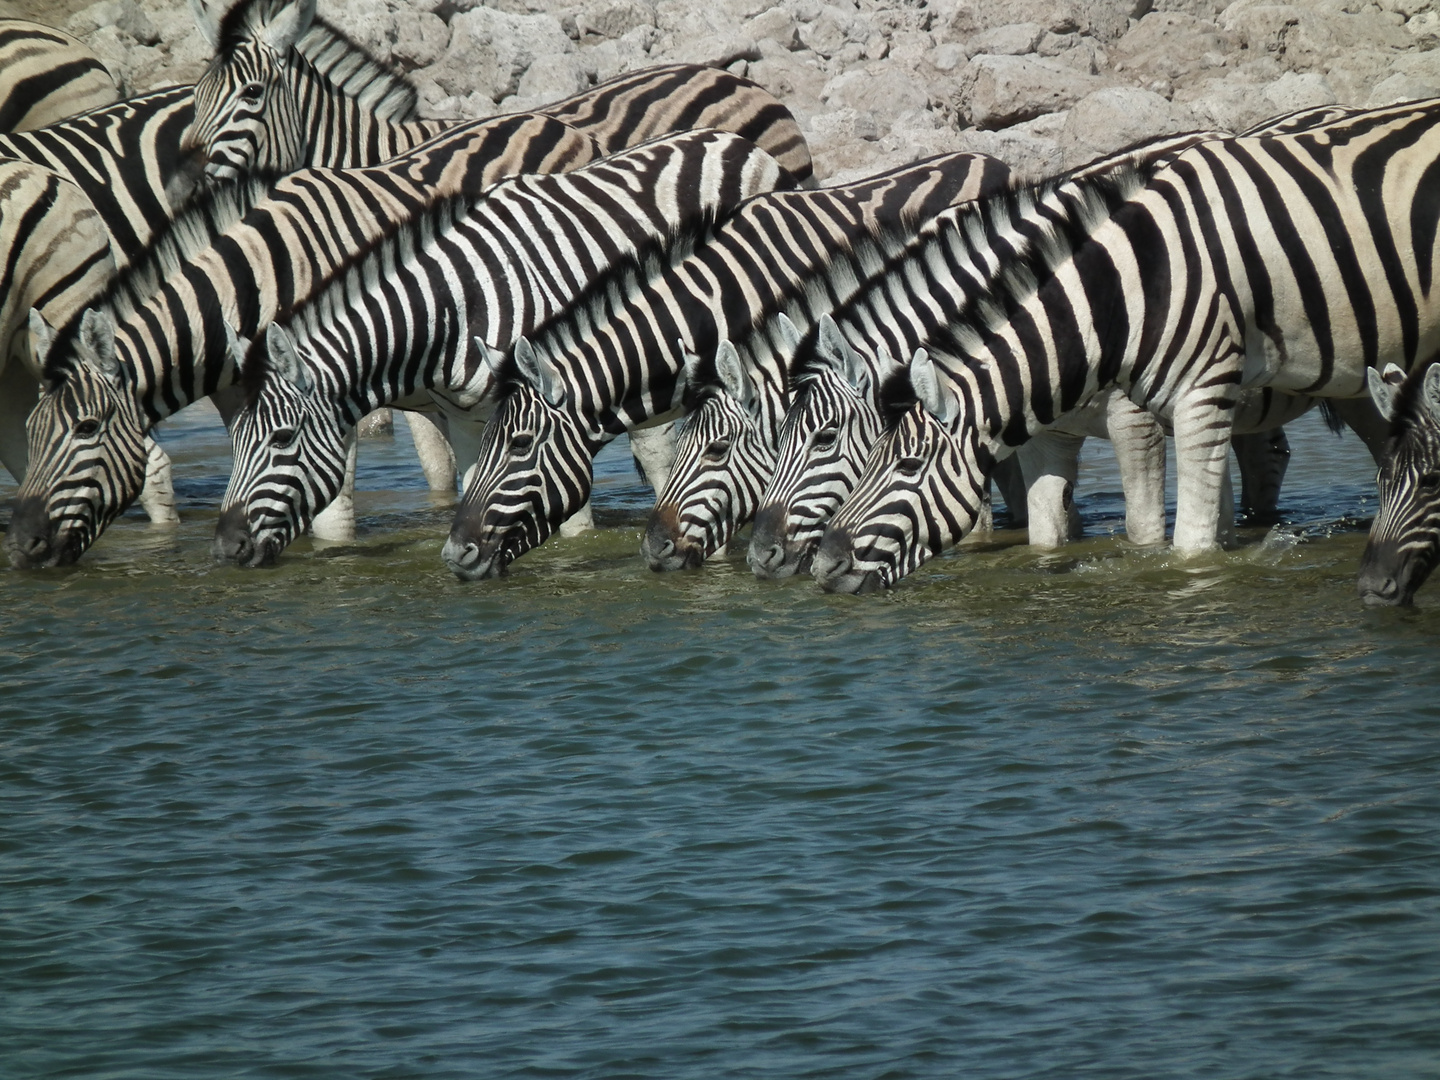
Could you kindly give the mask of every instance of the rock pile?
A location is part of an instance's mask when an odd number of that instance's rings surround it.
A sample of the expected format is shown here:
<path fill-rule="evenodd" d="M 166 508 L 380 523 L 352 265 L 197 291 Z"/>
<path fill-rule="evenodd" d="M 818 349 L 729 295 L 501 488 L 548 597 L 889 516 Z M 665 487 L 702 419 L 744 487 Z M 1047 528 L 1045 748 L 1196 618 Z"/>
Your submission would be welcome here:
<path fill-rule="evenodd" d="M 821 179 L 845 180 L 946 150 L 991 152 L 1028 177 L 1053 172 L 1152 135 L 1205 127 L 1240 130 L 1279 112 L 1320 104 L 1378 105 L 1440 93 L 1440 13 L 1434 0 L 1301 0 L 1291 4 L 1260 0 L 830 0 L 547 0 L 321 0 L 319 13 L 417 82 L 424 116 L 475 118 L 546 103 L 628 70 L 664 62 L 687 61 L 724 66 L 766 87 L 791 109 L 808 135 Z M 64 20 L 64 27 L 92 45 L 130 92 L 198 77 L 206 61 L 205 48 L 181 0 L 102 0 Z M 45 0 L 28 0 L 21 13 L 45 21 Z"/>

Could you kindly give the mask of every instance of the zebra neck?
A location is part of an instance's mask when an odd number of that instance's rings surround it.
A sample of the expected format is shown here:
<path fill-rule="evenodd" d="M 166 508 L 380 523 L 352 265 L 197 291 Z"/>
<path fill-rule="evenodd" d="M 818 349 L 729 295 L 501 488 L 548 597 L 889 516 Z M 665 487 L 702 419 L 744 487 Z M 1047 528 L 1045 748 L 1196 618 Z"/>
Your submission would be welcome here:
<path fill-rule="evenodd" d="M 300 158 L 295 167 L 363 168 L 378 165 L 419 145 L 447 128 L 443 122 L 427 121 L 398 122 L 378 117 L 362 103 L 313 71 L 303 71 L 297 67 L 294 93 L 302 112 L 302 121 L 309 145 L 300 148 Z"/>

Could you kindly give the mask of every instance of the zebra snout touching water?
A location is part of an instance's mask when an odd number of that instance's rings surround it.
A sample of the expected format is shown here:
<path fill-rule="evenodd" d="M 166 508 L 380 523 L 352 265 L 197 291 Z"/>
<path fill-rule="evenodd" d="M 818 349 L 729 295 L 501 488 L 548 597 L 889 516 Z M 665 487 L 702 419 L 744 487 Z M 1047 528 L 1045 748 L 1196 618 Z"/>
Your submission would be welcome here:
<path fill-rule="evenodd" d="M 1369 391 L 1380 413 L 1391 422 L 1391 431 L 1382 453 L 1378 475 L 1379 505 L 1361 561 L 1357 587 L 1361 599 L 1370 606 L 1409 606 L 1440 558 L 1440 364 L 1433 358 L 1407 375 L 1396 365 L 1387 366 L 1383 374 L 1371 369 L 1368 374 Z"/>

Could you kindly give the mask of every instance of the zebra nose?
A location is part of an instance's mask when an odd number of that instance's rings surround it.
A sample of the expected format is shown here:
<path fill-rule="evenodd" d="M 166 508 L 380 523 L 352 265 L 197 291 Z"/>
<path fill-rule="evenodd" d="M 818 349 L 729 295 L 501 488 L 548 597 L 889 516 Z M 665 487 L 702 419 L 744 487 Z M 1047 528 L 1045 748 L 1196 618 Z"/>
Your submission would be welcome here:
<path fill-rule="evenodd" d="M 472 567 L 479 561 L 480 555 L 479 545 L 473 541 L 462 544 L 453 539 L 448 539 L 442 550 L 442 559 L 453 568 L 466 569 Z"/>
<path fill-rule="evenodd" d="M 753 546 L 747 554 L 747 559 L 752 567 L 768 571 L 772 571 L 782 563 L 784 558 L 784 549 L 778 542 L 758 551 Z"/>

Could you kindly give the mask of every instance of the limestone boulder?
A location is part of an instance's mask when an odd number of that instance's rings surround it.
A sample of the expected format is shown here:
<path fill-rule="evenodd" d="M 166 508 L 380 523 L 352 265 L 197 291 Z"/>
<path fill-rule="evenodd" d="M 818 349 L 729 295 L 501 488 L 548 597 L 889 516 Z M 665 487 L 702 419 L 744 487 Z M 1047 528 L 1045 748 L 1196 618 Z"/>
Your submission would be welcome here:
<path fill-rule="evenodd" d="M 486 8 L 477 8 L 454 16 L 450 22 L 451 37 L 443 58 L 427 70 L 426 75 L 449 94 L 459 96 L 477 91 L 496 101 L 516 93 L 521 77 L 538 56 L 567 54 L 575 47 L 553 15 L 514 15 Z"/>
<path fill-rule="evenodd" d="M 959 78 L 962 99 L 959 104 L 962 115 L 975 127 L 994 129 L 1008 127 L 1047 113 L 1069 108 L 1088 94 L 1102 87 L 1103 81 L 1054 59 L 1029 56 L 981 56 L 973 57 Z"/>
<path fill-rule="evenodd" d="M 1057 141 L 1061 152 L 1064 167 L 1068 169 L 1085 164 L 1101 156 L 1155 137 L 1187 131 L 1202 127 L 1191 110 L 1182 105 L 1176 105 L 1153 91 L 1130 87 L 1114 87 L 1099 90 L 1084 97 L 1071 109 Z"/>

